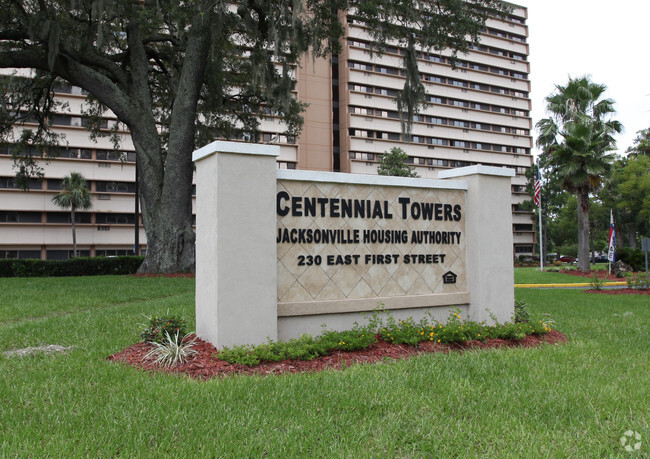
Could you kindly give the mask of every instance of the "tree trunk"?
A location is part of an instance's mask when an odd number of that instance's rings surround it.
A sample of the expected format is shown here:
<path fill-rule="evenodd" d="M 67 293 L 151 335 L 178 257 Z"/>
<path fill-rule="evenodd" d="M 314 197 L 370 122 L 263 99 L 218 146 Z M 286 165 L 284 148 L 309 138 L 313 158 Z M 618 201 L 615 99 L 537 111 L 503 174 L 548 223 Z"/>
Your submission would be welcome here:
<path fill-rule="evenodd" d="M 195 234 L 192 227 L 191 192 L 183 193 L 179 190 L 178 197 L 160 200 L 153 208 L 142 200 L 142 209 L 147 238 L 147 249 L 145 259 L 138 271 L 142 273 L 163 273 L 194 272 L 195 254 L 194 248 Z M 185 194 L 189 195 L 190 199 L 185 199 Z"/>
<path fill-rule="evenodd" d="M 546 213 L 545 211 L 543 216 L 542 214 L 542 225 L 544 228 L 544 254 L 543 252 L 544 257 L 543 259 L 544 261 L 545 266 L 546 264 L 546 254 L 548 254 L 548 220 L 546 217 Z"/>
<path fill-rule="evenodd" d="M 194 271 L 194 246 L 195 236 L 192 227 L 192 176 L 191 145 L 187 146 L 183 155 L 167 155 L 167 160 L 164 165 L 157 159 L 161 157 L 157 131 L 153 130 L 146 131 L 131 130 L 139 160 L 150 163 L 139 169 L 140 206 L 147 239 L 147 247 L 145 259 L 137 272 L 144 273 L 173 273 Z"/>
<path fill-rule="evenodd" d="M 158 145 L 158 151 L 149 150 L 145 154 L 145 160 L 158 167 L 146 167 L 141 169 L 142 199 L 143 218 L 147 237 L 147 254 L 138 272 L 159 273 L 193 272 L 195 268 L 195 234 L 192 227 L 192 187 L 193 165 L 191 157 L 194 147 L 196 125 L 197 107 L 210 46 L 210 29 L 213 25 L 209 17 L 200 14 L 194 20 L 188 35 L 188 41 L 171 111 L 168 146 L 166 154 L 161 151 L 157 131 L 149 126 L 145 133 L 133 142 L 141 147 Z M 157 160 L 164 157 L 164 163 Z"/>
<path fill-rule="evenodd" d="M 634 222 L 630 222 L 627 227 L 628 231 L 628 239 L 629 247 L 633 249 L 637 249 L 636 232 L 636 226 Z"/>
<path fill-rule="evenodd" d="M 590 260 L 595 260 L 595 252 L 593 236 L 592 233 L 591 235 L 593 224 L 590 228 L 590 239 L 589 237 L 590 243 Z"/>
<path fill-rule="evenodd" d="M 589 271 L 590 267 L 589 258 L 589 209 L 590 207 L 588 191 L 585 187 L 579 191 L 578 198 L 578 262 L 578 269 L 582 271 Z"/>
<path fill-rule="evenodd" d="M 77 258 L 77 255 L 76 232 L 75 211 L 75 207 L 71 205 L 71 219 L 72 229 L 73 251 L 73 258 Z"/>

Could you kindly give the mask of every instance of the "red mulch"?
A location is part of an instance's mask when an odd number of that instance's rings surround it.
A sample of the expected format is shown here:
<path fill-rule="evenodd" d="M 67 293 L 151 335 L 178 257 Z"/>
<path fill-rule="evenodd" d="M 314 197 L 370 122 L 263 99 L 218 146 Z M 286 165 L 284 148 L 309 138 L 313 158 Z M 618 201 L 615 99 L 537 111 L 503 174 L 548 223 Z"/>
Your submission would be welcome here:
<path fill-rule="evenodd" d="M 570 270 L 562 270 L 561 272 L 563 273 L 581 277 L 586 277 L 591 278 L 595 275 L 607 281 L 622 281 L 623 279 L 615 277 L 613 274 L 609 275 L 607 270 L 588 271 Z M 625 288 L 618 288 L 614 289 L 586 290 L 582 292 L 587 293 L 613 295 L 627 295 L 631 294 L 644 295 L 650 295 L 650 290 L 645 290 Z"/>
<path fill-rule="evenodd" d="M 608 281 L 621 281 L 624 279 L 615 277 L 614 274 L 608 274 L 608 270 L 599 270 L 585 271 L 564 269 L 559 272 L 566 274 L 582 277 L 592 278 L 594 275 L 601 279 Z"/>
<path fill-rule="evenodd" d="M 588 290 L 584 290 L 583 293 L 603 294 L 610 295 L 627 295 L 631 294 L 642 295 L 650 295 L 650 289 L 643 290 L 639 289 L 623 288 L 615 288 L 613 289 L 608 289 L 594 290 L 592 289 Z"/>
<path fill-rule="evenodd" d="M 309 361 L 291 360 L 262 364 L 252 367 L 236 364 L 230 364 L 214 357 L 217 351 L 213 345 L 197 338 L 194 348 L 198 353 L 187 362 L 171 369 L 162 368 L 142 359 L 150 349 L 150 345 L 145 343 L 135 344 L 116 354 L 109 356 L 108 359 L 125 363 L 142 370 L 155 371 L 162 371 L 173 374 L 182 374 L 192 378 L 204 380 L 216 377 L 225 377 L 233 374 L 256 375 L 265 375 L 304 372 L 314 372 L 329 369 L 339 370 L 356 363 L 373 363 L 387 359 L 400 359 L 424 353 L 459 351 L 474 349 L 487 349 L 503 347 L 529 347 L 538 346 L 544 343 L 553 344 L 562 343 L 568 339 L 561 333 L 554 330 L 542 336 L 532 335 L 520 340 L 510 340 L 494 339 L 483 342 L 477 341 L 447 345 L 429 342 L 422 343 L 418 346 L 398 345 L 380 341 L 363 350 L 336 352 L 326 356 Z"/>

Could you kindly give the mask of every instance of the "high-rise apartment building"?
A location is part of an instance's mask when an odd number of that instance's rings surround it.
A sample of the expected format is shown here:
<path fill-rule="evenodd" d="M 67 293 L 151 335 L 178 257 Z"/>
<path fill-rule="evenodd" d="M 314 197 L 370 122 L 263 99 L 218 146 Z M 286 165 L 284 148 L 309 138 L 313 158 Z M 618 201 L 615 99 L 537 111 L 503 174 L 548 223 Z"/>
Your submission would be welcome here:
<path fill-rule="evenodd" d="M 389 46 L 381 57 L 376 53 L 365 26 L 352 16 L 343 17 L 347 32 L 341 54 L 328 61 L 307 59 L 296 72 L 295 96 L 309 104 L 302 133 L 298 139 L 283 136 L 281 122 L 262 120 L 259 142 L 281 145 L 278 167 L 369 174 L 376 174 L 381 154 L 399 146 L 409 155 L 409 162 L 421 177 L 436 178 L 440 170 L 476 164 L 513 168 L 516 174 L 512 182 L 513 231 L 514 237 L 513 256 L 532 253 L 534 236 L 531 214 L 519 207 L 527 199 L 525 171 L 532 165 L 531 146 L 530 89 L 526 17 L 527 9 L 516 6 L 506 17 L 489 19 L 479 42 L 452 67 L 449 53 L 420 53 L 420 75 L 427 92 L 427 105 L 414 119 L 410 139 L 403 136 L 395 97 L 404 84 L 403 49 Z M 133 252 L 135 236 L 134 194 L 135 190 L 135 154 L 127 132 L 122 132 L 124 151 L 115 153 L 108 139 L 90 140 L 81 117 L 84 94 L 76 87 L 61 87 L 58 96 L 68 107 L 52 120 L 56 130 L 65 134 L 67 144 L 59 157 L 46 166 L 44 181 L 33 181 L 29 193 L 14 189 L 10 155 L 12 145 L 0 145 L 0 258 L 68 258 L 71 252 L 70 213 L 57 207 L 49 201 L 60 188 L 61 178 L 71 171 L 81 172 L 89 181 L 94 198 L 94 209 L 79 213 L 77 231 L 78 244 L 82 255 L 119 255 Z M 139 228 L 140 249 L 147 247 L 144 231 Z"/>

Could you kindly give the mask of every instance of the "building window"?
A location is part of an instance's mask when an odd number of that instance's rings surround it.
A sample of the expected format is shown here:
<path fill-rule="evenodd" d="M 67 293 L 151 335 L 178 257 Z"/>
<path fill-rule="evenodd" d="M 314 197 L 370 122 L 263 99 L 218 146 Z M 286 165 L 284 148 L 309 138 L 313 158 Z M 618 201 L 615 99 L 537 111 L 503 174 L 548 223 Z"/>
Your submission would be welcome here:
<path fill-rule="evenodd" d="M 123 256 L 133 255 L 133 249 L 99 249 L 95 252 L 97 256 L 112 257 Z"/>
<path fill-rule="evenodd" d="M 447 120 L 442 118 L 434 117 L 430 117 L 426 120 L 430 123 L 434 124 L 445 125 L 447 124 Z"/>
<path fill-rule="evenodd" d="M 399 73 L 398 69 L 390 67 L 386 67 L 377 65 L 376 67 L 375 65 L 375 71 L 381 73 L 393 75 L 399 75 Z"/>
<path fill-rule="evenodd" d="M 47 190 L 54 191 L 58 191 L 62 190 L 62 179 L 54 179 L 48 178 L 47 181 Z"/>
<path fill-rule="evenodd" d="M 46 223 L 71 224 L 71 214 L 68 212 L 46 212 Z M 81 224 L 91 224 L 91 214 L 86 212 L 75 212 L 75 222 Z"/>
<path fill-rule="evenodd" d="M 385 88 L 375 88 L 375 94 L 379 94 L 380 95 L 396 97 L 398 93 L 397 94 L 397 90 Z"/>
<path fill-rule="evenodd" d="M 348 67 L 354 69 L 362 70 L 367 71 L 371 71 L 373 70 L 373 66 L 369 64 L 363 64 L 358 62 L 348 61 Z"/>
<path fill-rule="evenodd" d="M 0 223 L 41 223 L 41 212 L 10 211 L 0 211 Z"/>
<path fill-rule="evenodd" d="M 21 249 L 19 250 L 0 250 L 0 259 L 40 259 L 41 255 L 41 250 L 27 250 Z"/>
<path fill-rule="evenodd" d="M 46 250 L 46 260 L 65 260 L 73 258 L 73 250 Z M 78 257 L 90 257 L 90 250 L 78 250 Z"/>
<path fill-rule="evenodd" d="M 116 182 L 96 181 L 96 186 L 95 191 L 98 192 L 126 193 L 135 193 L 135 182 Z"/>
<path fill-rule="evenodd" d="M 451 105 L 459 107 L 469 107 L 469 102 L 465 101 L 457 100 L 450 100 L 449 103 Z"/>
<path fill-rule="evenodd" d="M 482 71 L 488 71 L 489 69 L 490 68 L 486 65 L 474 63 L 471 63 L 469 67 L 470 69 Z"/>
<path fill-rule="evenodd" d="M 135 215 L 131 213 L 97 213 L 95 217 L 95 223 L 100 225 L 107 224 L 135 224 Z"/>
<path fill-rule="evenodd" d="M 90 149 L 70 148 L 63 148 L 58 151 L 57 156 L 61 158 L 92 159 L 92 152 Z"/>
<path fill-rule="evenodd" d="M 428 82 L 434 83 L 438 83 L 443 84 L 447 82 L 446 78 L 435 75 L 423 74 L 423 79 Z"/>
<path fill-rule="evenodd" d="M 70 126 L 71 124 L 71 117 L 66 115 L 53 115 L 51 119 L 51 124 L 55 126 Z"/>
<path fill-rule="evenodd" d="M 0 189 L 4 188 L 7 189 L 17 189 L 17 185 L 15 183 L 15 179 L 12 177 L 0 177 Z M 38 190 L 43 189 L 40 180 L 33 178 L 34 179 L 29 179 L 28 184 L 28 188 L 31 190 Z"/>
<path fill-rule="evenodd" d="M 438 138 L 430 137 L 426 139 L 428 144 L 436 145 L 440 145 L 444 146 L 448 145 L 449 140 Z"/>
<path fill-rule="evenodd" d="M 125 152 L 112 150 L 97 150 L 96 153 L 96 160 L 117 161 L 126 161 L 129 153 Z"/>

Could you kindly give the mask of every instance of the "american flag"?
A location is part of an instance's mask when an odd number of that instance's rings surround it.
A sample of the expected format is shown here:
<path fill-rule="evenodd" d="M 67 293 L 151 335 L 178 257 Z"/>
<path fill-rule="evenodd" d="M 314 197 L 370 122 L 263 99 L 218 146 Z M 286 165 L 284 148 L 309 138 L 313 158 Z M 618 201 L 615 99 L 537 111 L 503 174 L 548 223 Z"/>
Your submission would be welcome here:
<path fill-rule="evenodd" d="M 541 183 L 539 173 L 539 168 L 536 168 L 535 174 L 534 193 L 534 203 L 539 207 L 541 204 Z"/>

